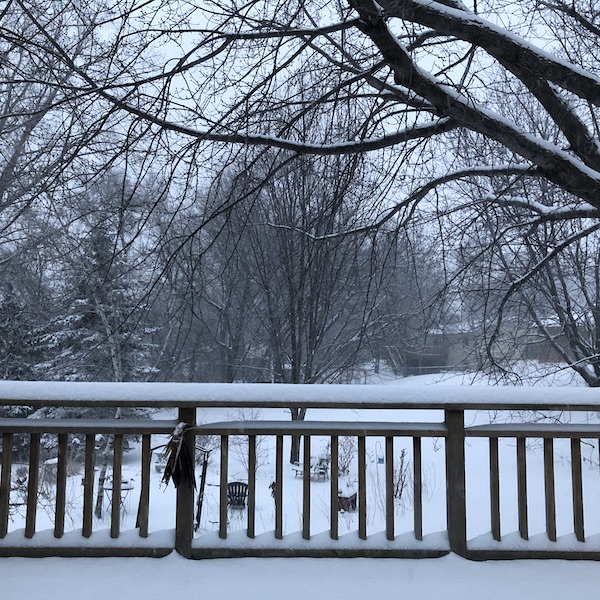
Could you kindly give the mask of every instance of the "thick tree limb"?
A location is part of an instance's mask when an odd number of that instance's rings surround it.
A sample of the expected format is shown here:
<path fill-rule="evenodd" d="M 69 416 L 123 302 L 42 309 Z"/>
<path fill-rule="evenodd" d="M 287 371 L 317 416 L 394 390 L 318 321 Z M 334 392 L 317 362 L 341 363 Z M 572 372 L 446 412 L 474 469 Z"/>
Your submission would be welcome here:
<path fill-rule="evenodd" d="M 378 48 L 393 70 L 398 81 L 408 87 L 427 100 L 438 109 L 439 113 L 452 118 L 462 126 L 497 141 L 524 158 L 532 162 L 546 178 L 565 190 L 585 200 L 596 207 L 600 207 L 600 175 L 566 152 L 541 139 L 525 132 L 515 124 L 494 112 L 478 105 L 472 100 L 448 86 L 443 84 L 415 65 L 403 46 L 393 34 L 381 16 L 375 16 L 372 0 L 354 0 L 363 18 L 361 28 Z M 362 8 L 365 3 L 369 8 Z"/>
<path fill-rule="evenodd" d="M 508 63 L 518 65 L 529 72 L 554 83 L 594 104 L 600 105 L 600 78 L 573 64 L 543 52 L 531 44 L 471 12 L 460 10 L 432 0 L 383 0 L 379 3 L 386 17 L 395 17 L 413 22 L 476 45 L 504 64 Z M 362 16 L 373 15 L 377 12 L 373 7 L 371 0 L 350 0 Z"/>

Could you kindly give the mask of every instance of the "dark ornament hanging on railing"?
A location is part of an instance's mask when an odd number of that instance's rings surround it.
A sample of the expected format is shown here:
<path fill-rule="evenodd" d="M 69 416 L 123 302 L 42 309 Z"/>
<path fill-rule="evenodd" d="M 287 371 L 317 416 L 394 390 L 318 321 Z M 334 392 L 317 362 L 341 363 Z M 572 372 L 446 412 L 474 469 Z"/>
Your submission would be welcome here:
<path fill-rule="evenodd" d="M 196 487 L 195 470 L 194 461 L 189 450 L 188 445 L 184 443 L 185 438 L 185 434 L 191 427 L 182 421 L 177 426 L 171 435 L 169 441 L 165 447 L 166 463 L 162 480 L 167 486 L 171 478 L 176 489 L 183 483 L 187 485 L 192 492 Z"/>

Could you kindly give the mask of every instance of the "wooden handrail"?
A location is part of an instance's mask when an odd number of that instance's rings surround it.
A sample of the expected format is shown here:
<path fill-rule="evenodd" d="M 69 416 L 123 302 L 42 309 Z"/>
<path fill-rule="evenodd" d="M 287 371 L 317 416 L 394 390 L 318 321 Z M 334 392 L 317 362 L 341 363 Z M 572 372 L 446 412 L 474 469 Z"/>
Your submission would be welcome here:
<path fill-rule="evenodd" d="M 103 434 L 139 434 L 143 433 L 160 434 L 170 434 L 177 425 L 178 420 L 124 419 L 37 419 L 15 418 L 0 418 L 0 432 L 21 433 L 33 433 L 72 434 L 77 433 L 84 434 L 88 433 Z"/>
<path fill-rule="evenodd" d="M 307 435 L 368 436 L 447 437 L 447 426 L 443 423 L 402 423 L 380 422 L 351 422 L 329 421 L 254 421 L 232 422 L 226 421 L 195 426 L 195 433 L 201 435 Z"/>
<path fill-rule="evenodd" d="M 553 439 L 560 438 L 595 438 L 600 436 L 600 424 L 595 424 L 587 423 L 583 424 L 565 423 L 511 423 L 507 424 L 501 424 L 479 425 L 465 428 L 465 437 L 496 437 Z"/>

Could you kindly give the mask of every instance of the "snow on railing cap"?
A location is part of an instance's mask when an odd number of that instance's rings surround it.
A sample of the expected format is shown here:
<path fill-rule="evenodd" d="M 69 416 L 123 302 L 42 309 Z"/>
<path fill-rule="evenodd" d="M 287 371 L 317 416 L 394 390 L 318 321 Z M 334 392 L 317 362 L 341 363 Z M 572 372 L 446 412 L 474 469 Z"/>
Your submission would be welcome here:
<path fill-rule="evenodd" d="M 414 383 L 406 379 L 387 385 L 316 384 L 180 383 L 36 382 L 0 381 L 0 404 L 29 405 L 98 406 L 139 406 L 162 407 L 186 406 L 277 407 L 303 406 L 317 408 L 415 408 L 498 409 L 600 410 L 600 390 L 586 387 L 558 387 L 492 386 L 482 385 L 464 386 L 445 383 L 432 384 Z"/>

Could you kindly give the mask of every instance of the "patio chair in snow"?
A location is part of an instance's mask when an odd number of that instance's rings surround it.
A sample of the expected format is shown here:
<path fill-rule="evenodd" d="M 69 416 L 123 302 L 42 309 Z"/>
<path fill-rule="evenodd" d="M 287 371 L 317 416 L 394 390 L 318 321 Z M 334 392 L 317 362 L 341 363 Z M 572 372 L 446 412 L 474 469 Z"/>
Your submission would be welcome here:
<path fill-rule="evenodd" d="M 319 458 L 318 462 L 313 468 L 312 473 L 314 477 L 318 480 L 322 479 L 325 480 L 329 479 L 329 460 L 325 458 Z"/>
<path fill-rule="evenodd" d="M 234 509 L 244 509 L 246 506 L 246 502 L 248 491 L 248 484 L 244 482 L 235 481 L 237 482 L 231 482 L 227 484 L 228 507 Z"/>

